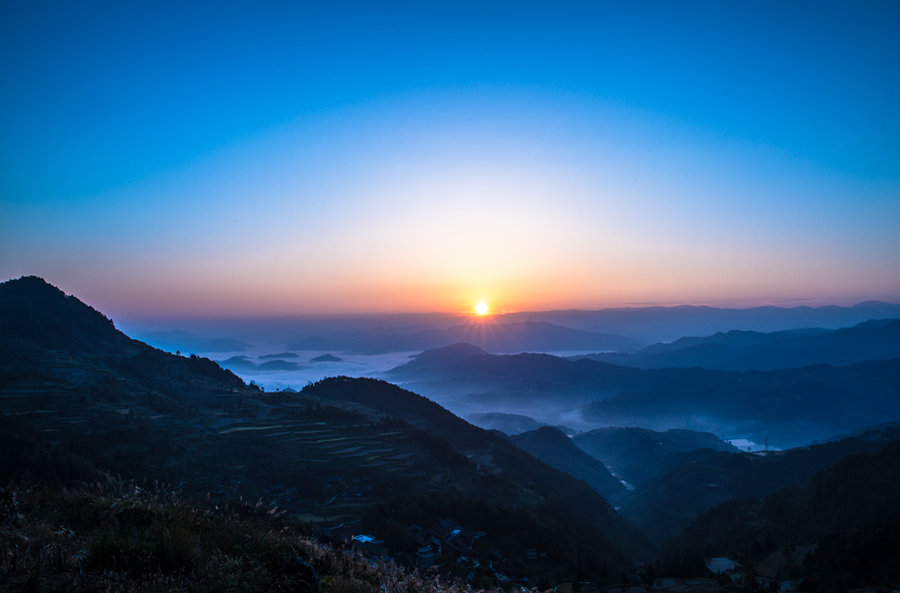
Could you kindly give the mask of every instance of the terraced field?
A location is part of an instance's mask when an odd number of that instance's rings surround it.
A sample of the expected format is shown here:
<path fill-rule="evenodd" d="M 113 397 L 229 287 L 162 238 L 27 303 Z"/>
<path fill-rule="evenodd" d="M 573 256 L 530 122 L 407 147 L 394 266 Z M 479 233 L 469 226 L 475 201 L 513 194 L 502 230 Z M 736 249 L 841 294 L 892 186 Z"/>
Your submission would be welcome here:
<path fill-rule="evenodd" d="M 240 457 L 257 459 L 256 469 L 269 487 L 259 495 L 266 501 L 272 501 L 308 523 L 333 529 L 358 522 L 373 506 L 387 502 L 396 493 L 398 484 L 421 483 L 429 473 L 429 455 L 410 437 L 409 429 L 375 421 L 353 422 L 309 418 L 304 404 L 272 406 L 254 418 L 225 413 L 217 415 L 209 431 L 215 440 L 222 441 L 218 451 L 241 451 Z M 235 494 L 240 490 L 241 480 L 246 479 L 248 468 L 242 467 L 234 476 L 222 475 L 223 482 L 232 482 Z M 277 458 L 280 467 L 266 467 L 270 458 Z"/>
<path fill-rule="evenodd" d="M 201 408 L 192 413 L 162 413 L 146 406 L 146 394 L 133 393 L 104 405 L 93 388 L 80 393 L 69 386 L 39 382 L 28 385 L 19 383 L 0 390 L 0 415 L 10 422 L 25 424 L 50 442 L 98 459 L 98 454 L 121 461 L 111 467 L 116 473 L 134 479 L 162 470 L 189 495 L 204 496 L 260 498 L 267 504 L 273 503 L 313 526 L 332 529 L 357 523 L 375 505 L 384 503 L 397 493 L 397 485 L 422 483 L 428 474 L 430 457 L 410 436 L 408 428 L 361 417 L 320 420 L 300 397 L 293 401 L 268 404 L 264 395 L 252 401 L 229 394 L 203 397 Z"/>

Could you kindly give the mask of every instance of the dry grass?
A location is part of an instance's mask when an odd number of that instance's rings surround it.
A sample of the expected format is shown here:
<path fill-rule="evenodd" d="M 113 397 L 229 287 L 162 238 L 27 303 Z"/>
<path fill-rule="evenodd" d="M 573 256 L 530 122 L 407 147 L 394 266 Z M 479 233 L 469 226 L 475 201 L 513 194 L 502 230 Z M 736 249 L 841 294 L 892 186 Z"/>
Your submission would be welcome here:
<path fill-rule="evenodd" d="M 208 507 L 187 503 L 173 490 L 159 484 L 137 484 L 112 481 L 61 490 L 32 486 L 13 485 L 0 490 L 0 590 L 116 592 L 143 593 L 252 591 L 338 593 L 471 593 L 470 586 L 400 566 L 390 560 L 367 558 L 355 549 L 338 549 L 312 539 L 297 531 L 274 506 L 242 501 Z"/>

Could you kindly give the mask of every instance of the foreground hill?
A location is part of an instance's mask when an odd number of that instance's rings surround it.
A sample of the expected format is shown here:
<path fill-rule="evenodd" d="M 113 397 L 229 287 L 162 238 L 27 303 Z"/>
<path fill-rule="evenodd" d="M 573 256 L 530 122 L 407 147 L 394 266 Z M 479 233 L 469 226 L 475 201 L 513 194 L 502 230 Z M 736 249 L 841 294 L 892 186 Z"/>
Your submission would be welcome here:
<path fill-rule="evenodd" d="M 886 442 L 900 437 L 900 430 L 887 430 L 834 442 L 765 454 L 714 452 L 700 450 L 686 454 L 647 487 L 634 493 L 624 504 L 622 512 L 658 541 L 663 541 L 676 535 L 701 513 L 726 501 L 760 497 L 785 487 L 801 485 L 816 473 L 829 467 L 850 455 L 878 449 Z"/>
<path fill-rule="evenodd" d="M 442 571 L 477 584 L 490 584 L 510 578 L 550 584 L 580 576 L 613 579 L 651 551 L 647 540 L 586 485 L 540 462 L 498 435 L 473 427 L 426 399 L 382 381 L 336 378 L 310 386 L 300 393 L 263 393 L 207 359 L 169 355 L 127 337 L 100 313 L 35 277 L 0 284 L 0 400 L 0 481 L 27 479 L 56 485 L 96 479 L 111 473 L 126 479 L 165 481 L 175 485 L 180 496 L 223 502 L 239 497 L 272 501 L 309 530 L 335 541 L 349 543 L 351 534 L 371 534 L 392 557 L 416 566 L 440 565 Z"/>
<path fill-rule="evenodd" d="M 766 439 L 776 447 L 787 448 L 884 421 L 900 419 L 900 358 L 839 367 L 823 365 L 763 372 L 714 371 L 694 368 L 652 369 L 629 368 L 587 359 L 569 360 L 544 354 L 490 355 L 471 346 L 459 345 L 423 353 L 408 363 L 391 370 L 387 376 L 465 415 L 503 411 L 526 415 L 550 425 L 571 424 L 579 418 L 583 426 L 641 426 L 654 429 L 691 427 L 720 434 L 748 435 L 759 443 Z"/>
<path fill-rule="evenodd" d="M 549 547 L 547 556 L 577 551 L 570 546 L 575 543 L 601 555 L 618 549 L 632 557 L 645 555 L 649 547 L 644 536 L 626 522 L 595 492 L 582 482 L 537 460 L 509 442 L 502 436 L 476 427 L 460 419 L 430 400 L 383 381 L 339 377 L 325 380 L 305 388 L 300 394 L 328 403 L 351 407 L 365 414 L 376 413 L 403 420 L 428 434 L 446 441 L 478 469 L 477 481 L 470 484 L 465 481 L 474 478 L 461 475 L 445 480 L 436 472 L 431 479 L 443 486 L 444 495 L 450 497 L 459 508 L 456 520 L 465 525 L 480 515 L 473 510 L 480 504 L 497 505 L 491 512 L 508 515 L 510 509 L 522 509 L 508 517 L 518 525 L 512 540 L 531 547 L 540 546 Z M 557 529 L 552 546 L 540 541 L 538 533 L 528 533 L 535 518 L 543 525 Z M 485 475 L 492 477 L 481 483 Z"/>
<path fill-rule="evenodd" d="M 857 521 L 872 521 L 889 516 L 900 515 L 900 509 L 895 504 L 900 498 L 900 434 L 894 432 L 892 441 L 872 440 L 862 452 L 847 456 L 804 479 L 799 475 L 796 487 L 780 489 L 766 496 L 752 496 L 717 507 L 705 513 L 690 525 L 679 540 L 692 549 L 712 547 L 715 551 L 733 553 L 755 540 L 773 539 L 785 545 L 803 545 L 814 541 L 829 533 L 847 529 Z"/>
<path fill-rule="evenodd" d="M 424 576 L 388 560 L 366 558 L 354 549 L 340 550 L 305 536 L 277 507 L 236 501 L 218 505 L 185 503 L 179 493 L 158 485 L 112 482 L 65 489 L 10 485 L 0 490 L 0 549 L 10 552 L 0 557 L 0 591 L 127 591 L 133 593 L 158 593 L 162 591 L 190 591 L 196 593 L 215 593 L 223 591 L 269 591 L 275 593 L 343 593 L 348 591 L 390 593 L 462 593 L 471 589 L 449 584 L 433 574 Z"/>
<path fill-rule="evenodd" d="M 900 358 L 900 318 L 868 321 L 852 327 L 835 330 L 813 329 L 794 330 L 766 333 L 747 331 L 731 331 L 704 337 L 681 338 L 670 343 L 661 343 L 648 346 L 633 354 L 617 353 L 592 354 L 583 358 L 642 368 L 699 367 L 710 369 L 743 371 L 750 370 L 768 370 L 824 364 L 845 365 L 872 360 Z"/>
<path fill-rule="evenodd" d="M 858 587 L 900 583 L 900 509 L 896 506 L 900 496 L 900 440 L 895 439 L 869 451 L 850 456 L 815 475 L 801 486 L 783 489 L 764 497 L 725 503 L 705 513 L 692 523 L 670 546 L 673 553 L 727 555 L 738 558 L 747 565 L 756 565 L 759 571 L 787 578 L 804 577 L 803 591 L 844 591 Z"/>

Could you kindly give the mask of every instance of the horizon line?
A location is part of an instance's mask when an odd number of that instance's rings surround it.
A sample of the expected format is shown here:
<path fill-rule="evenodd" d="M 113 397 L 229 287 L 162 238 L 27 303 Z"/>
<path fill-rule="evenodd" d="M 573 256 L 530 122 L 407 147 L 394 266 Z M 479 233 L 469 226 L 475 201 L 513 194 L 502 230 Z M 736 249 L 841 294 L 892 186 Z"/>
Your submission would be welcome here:
<path fill-rule="evenodd" d="M 325 312 L 286 313 L 266 314 L 244 313 L 232 315 L 145 315 L 127 315 L 119 318 L 123 320 L 133 321 L 254 321 L 315 318 L 340 318 L 347 319 L 373 317 L 448 317 L 482 319 L 484 320 L 514 316 L 559 313 L 597 313 L 611 311 L 635 311 L 639 310 L 691 308 L 696 309 L 713 309 L 733 311 L 744 311 L 756 309 L 815 310 L 826 308 L 837 308 L 850 309 L 867 305 L 892 306 L 900 306 L 900 298 L 896 301 L 887 301 L 879 299 L 865 299 L 848 305 L 831 303 L 812 305 L 795 305 L 773 304 L 746 305 L 696 304 L 691 303 L 669 304 L 624 305 L 595 308 L 570 307 L 560 308 L 517 310 L 503 310 L 480 317 L 472 311 L 441 311 L 433 310 L 411 311 Z"/>

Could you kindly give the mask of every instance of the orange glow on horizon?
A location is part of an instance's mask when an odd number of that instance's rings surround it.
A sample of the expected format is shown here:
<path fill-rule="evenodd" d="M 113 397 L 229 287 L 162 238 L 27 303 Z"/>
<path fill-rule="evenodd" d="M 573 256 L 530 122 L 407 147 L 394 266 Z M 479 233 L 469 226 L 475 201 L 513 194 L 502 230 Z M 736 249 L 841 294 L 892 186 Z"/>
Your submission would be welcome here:
<path fill-rule="evenodd" d="M 499 324 L 510 313 L 562 309 L 595 310 L 610 307 L 669 306 L 686 304 L 731 307 L 790 304 L 795 295 L 788 290 L 760 294 L 749 278 L 742 280 L 734 270 L 730 272 L 739 286 L 716 285 L 725 273 L 711 274 L 708 268 L 682 270 L 682 274 L 655 278 L 639 265 L 629 270 L 615 260 L 593 271 L 566 260 L 551 270 L 536 268 L 532 274 L 505 272 L 506 267 L 492 276 L 464 273 L 430 278 L 415 267 L 412 279 L 401 268 L 378 265 L 354 275 L 352 266 L 332 269 L 285 268 L 285 273 L 272 275 L 268 269 L 237 258 L 227 267 L 211 266 L 197 274 L 188 263 L 177 260 L 167 267 L 145 261 L 114 277 L 75 277 L 71 269 L 58 273 L 44 274 L 49 282 L 83 298 L 115 319 L 269 317 L 302 315 L 447 314 L 470 320 L 475 326 Z M 810 293 L 820 295 L 804 304 L 854 304 L 864 298 L 831 291 L 807 277 Z M 142 284 L 144 277 L 163 278 L 148 288 Z M 479 314 L 478 303 L 487 305 L 487 313 Z"/>

